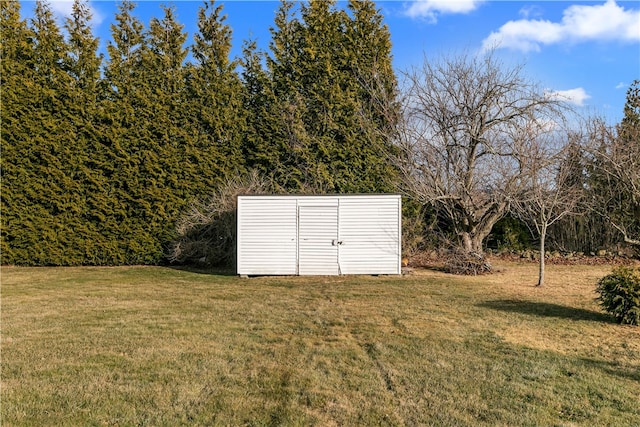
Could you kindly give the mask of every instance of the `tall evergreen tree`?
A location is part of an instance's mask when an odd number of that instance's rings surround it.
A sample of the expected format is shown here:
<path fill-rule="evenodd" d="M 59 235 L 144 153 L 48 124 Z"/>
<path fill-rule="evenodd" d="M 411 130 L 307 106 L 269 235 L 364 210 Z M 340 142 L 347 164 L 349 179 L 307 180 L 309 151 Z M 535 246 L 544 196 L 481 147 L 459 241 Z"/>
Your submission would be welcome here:
<path fill-rule="evenodd" d="M 115 101 L 127 101 L 127 104 L 133 104 L 133 100 L 129 97 L 133 95 L 135 85 L 138 78 L 136 74 L 140 71 L 141 52 L 145 43 L 144 26 L 140 20 L 133 15 L 136 6 L 131 0 L 124 0 L 118 6 L 118 11 L 115 16 L 116 23 L 111 24 L 111 39 L 108 43 L 107 48 L 109 59 L 105 70 L 105 74 L 109 87 L 112 91 L 111 99 Z"/>
<path fill-rule="evenodd" d="M 163 6 L 164 15 L 162 19 L 152 17 L 147 34 L 147 43 L 142 56 L 144 83 L 138 86 L 145 102 L 139 113 L 143 121 L 136 139 L 137 149 L 134 154 L 138 158 L 141 199 L 144 203 L 143 210 L 139 211 L 139 216 L 145 220 L 148 232 L 162 244 L 169 240 L 171 231 L 180 211 L 192 193 L 189 189 L 194 183 L 181 177 L 182 170 L 181 153 L 189 141 L 186 111 L 186 92 L 184 62 L 188 52 L 184 46 L 187 36 L 177 19 L 174 8 Z"/>
<path fill-rule="evenodd" d="M 188 76 L 188 96 L 187 109 L 191 122 L 191 144 L 185 160 L 192 168 L 193 174 L 191 178 L 199 191 L 203 191 L 233 173 L 242 171 L 244 160 L 242 154 L 242 137 L 245 130 L 246 115 L 242 103 L 242 84 L 236 70 L 239 61 L 230 59 L 232 32 L 230 27 L 224 23 L 226 16 L 222 14 L 222 6 L 216 6 L 214 0 L 208 0 L 198 11 L 198 31 L 194 36 L 194 42 L 192 48 L 194 63 L 190 64 Z"/>
<path fill-rule="evenodd" d="M 640 80 L 636 79 L 630 86 L 626 94 L 626 99 L 623 111 L 624 116 L 619 125 L 619 130 L 618 132 L 625 145 L 629 145 L 636 146 L 640 145 Z"/>
<path fill-rule="evenodd" d="M 2 177 L 1 210 L 2 225 L 1 230 L 1 263 L 19 263 L 21 257 L 27 257 L 32 238 L 22 231 L 30 219 L 24 217 L 30 207 L 31 203 L 25 191 L 32 176 L 27 167 L 32 161 L 30 153 L 33 147 L 30 137 L 30 128 L 32 124 L 33 107 L 30 96 L 34 86 L 32 41 L 34 34 L 20 15 L 21 7 L 18 0 L 0 2 L 0 85 L 2 89 L 0 100 L 0 121 L 2 128 L 0 132 L 0 141 L 2 148 L 0 159 Z"/>
<path fill-rule="evenodd" d="M 371 90 L 384 88 L 386 107 L 394 107 L 388 101 L 395 93 L 395 78 L 392 72 L 389 35 L 372 2 L 353 2 L 349 3 L 350 13 L 337 8 L 335 1 L 313 1 L 299 5 L 284 0 L 275 18 L 275 26 L 272 30 L 271 56 L 267 60 L 268 73 L 272 80 L 273 95 L 271 111 L 278 111 L 281 131 L 264 138 L 275 142 L 275 147 L 286 147 L 289 155 L 281 155 L 280 160 L 291 160 L 290 172 L 295 175 L 299 187 L 306 187 L 319 192 L 361 192 L 382 191 L 390 189 L 388 178 L 394 173 L 385 160 L 390 124 L 390 112 L 382 109 L 376 104 L 382 98 Z"/>
<path fill-rule="evenodd" d="M 117 243 L 116 253 L 120 255 L 120 263 L 156 263 L 162 255 L 162 246 L 154 234 L 160 224 L 152 219 L 156 209 L 147 199 L 144 189 L 154 185 L 143 178 L 144 141 L 148 122 L 153 119 L 146 112 L 148 108 L 148 95 L 147 74 L 143 60 L 147 44 L 144 24 L 134 15 L 136 5 L 133 2 L 126 0 L 119 4 L 115 19 L 115 23 L 111 25 L 111 41 L 107 44 L 108 58 L 105 68 L 105 98 L 103 102 L 104 117 L 102 125 L 104 144 L 112 161 L 104 165 L 104 172 L 111 182 L 111 192 L 112 214 L 110 220 L 115 220 L 118 224 L 117 231 L 111 236 Z M 153 165 L 151 160 L 146 163 Z"/>
<path fill-rule="evenodd" d="M 347 91 L 349 75 L 345 74 L 344 54 L 348 47 L 343 44 L 344 39 L 341 29 L 345 20 L 343 12 L 335 12 L 335 2 L 314 1 L 301 6 L 300 44 L 297 48 L 299 57 L 294 66 L 294 77 L 297 73 L 298 92 L 304 99 L 302 104 L 306 107 L 303 113 L 306 132 L 310 139 L 304 158 L 307 180 L 312 182 L 314 187 L 321 191 L 342 192 L 347 191 L 350 181 L 345 175 L 350 165 L 347 160 L 348 154 L 345 145 L 349 143 L 350 121 L 354 112 L 354 100 Z"/>
<path fill-rule="evenodd" d="M 21 201 L 13 205 L 16 218 L 7 229 L 8 233 L 14 233 L 13 246 L 29 252 L 17 255 L 15 262 L 39 264 L 79 264 L 83 262 L 84 250 L 81 243 L 84 231 L 81 219 L 86 208 L 78 173 L 80 167 L 79 148 L 76 144 L 75 118 L 68 109 L 72 102 L 72 80 L 67 72 L 68 60 L 68 47 L 47 3 L 40 1 L 35 3 L 34 15 L 30 22 L 32 52 L 29 63 L 28 100 L 20 114 L 24 131 L 15 142 L 15 157 L 9 160 L 20 175 L 13 180 L 11 192 Z"/>
<path fill-rule="evenodd" d="M 83 94 L 86 98 L 80 100 L 80 104 L 87 102 L 94 104 L 97 98 L 97 87 L 100 80 L 100 69 L 102 61 L 102 55 L 97 54 L 99 43 L 98 38 L 94 36 L 90 25 L 90 21 L 92 17 L 86 0 L 74 0 L 71 17 L 66 19 L 65 27 L 67 31 L 69 40 L 69 56 L 67 59 L 67 71 L 74 80 L 74 86 L 84 91 Z"/>
<path fill-rule="evenodd" d="M 75 129 L 75 138 L 73 142 L 77 155 L 77 168 L 73 177 L 80 185 L 81 193 L 85 206 L 83 214 L 80 218 L 82 233 L 76 230 L 77 240 L 76 245 L 82 248 L 84 252 L 83 264 L 117 264 L 121 259 L 113 248 L 118 246 L 116 239 L 118 224 L 113 218 L 113 204 L 110 178 L 105 175 L 104 169 L 112 160 L 108 146 L 103 145 L 102 109 L 100 103 L 102 96 L 102 90 L 100 70 L 103 56 L 98 54 L 99 39 L 93 35 L 90 22 L 92 17 L 87 0 L 74 0 L 71 16 L 66 19 L 65 28 L 68 35 L 68 52 L 66 70 L 71 78 L 70 96 L 67 110 Z"/>
<path fill-rule="evenodd" d="M 356 146 L 350 151 L 360 153 L 366 161 L 364 176 L 385 177 L 375 188 L 376 191 L 390 191 L 395 188 L 398 177 L 397 171 L 391 167 L 386 154 L 394 155 L 394 146 L 390 142 L 394 137 L 399 117 L 400 106 L 397 97 L 397 82 L 392 63 L 392 47 L 389 30 L 383 22 L 383 17 L 377 9 L 375 3 L 371 1 L 350 0 L 348 8 L 352 17 L 346 31 L 347 43 L 350 47 L 350 56 L 346 62 L 352 76 L 359 103 L 356 126 L 357 131 Z"/>
<path fill-rule="evenodd" d="M 297 172 L 293 162 L 287 159 L 292 154 L 282 119 L 279 100 L 275 96 L 273 81 L 263 66 L 267 54 L 257 50 L 256 41 L 247 41 L 243 47 L 242 73 L 243 89 L 243 108 L 247 116 L 246 129 L 243 140 L 243 153 L 248 166 L 269 179 L 278 190 L 300 189 Z"/>
<path fill-rule="evenodd" d="M 8 89 L 13 89 L 15 85 L 8 85 L 11 81 L 7 79 L 19 77 L 21 73 L 25 73 L 33 59 L 31 42 L 33 41 L 33 34 L 27 25 L 26 21 L 21 18 L 21 3 L 17 0 L 8 0 L 0 3 L 0 16 L 1 22 L 0 33 L 2 36 L 2 42 L 0 45 L 0 53 L 2 61 L 0 63 L 2 73 L 0 77 L 3 83 L 3 96 Z M 5 105 L 6 98 L 4 95 L 0 100 Z"/>
<path fill-rule="evenodd" d="M 305 100 L 301 90 L 300 74 L 296 68 L 299 58 L 301 43 L 301 25 L 296 17 L 295 2 L 283 0 L 274 20 L 275 27 L 271 28 L 272 38 L 270 45 L 271 55 L 266 57 L 267 71 L 271 80 L 269 90 L 264 99 L 267 103 L 266 108 L 269 113 L 258 120 L 262 122 L 273 119 L 275 126 L 269 127 L 262 125 L 261 128 L 271 132 L 260 136 L 263 141 L 262 148 L 267 150 L 284 148 L 283 152 L 278 153 L 278 164 L 271 167 L 280 172 L 277 177 L 276 186 L 283 186 L 289 190 L 317 190 L 315 182 L 315 174 L 309 172 L 312 167 L 309 163 L 307 156 L 310 139 L 305 126 L 304 117 L 306 110 Z"/>

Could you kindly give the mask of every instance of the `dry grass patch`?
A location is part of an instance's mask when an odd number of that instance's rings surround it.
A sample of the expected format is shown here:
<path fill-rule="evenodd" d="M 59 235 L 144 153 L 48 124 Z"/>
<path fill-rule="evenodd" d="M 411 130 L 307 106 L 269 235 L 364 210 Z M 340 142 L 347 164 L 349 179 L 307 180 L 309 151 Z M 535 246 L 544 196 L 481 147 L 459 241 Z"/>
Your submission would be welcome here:
<path fill-rule="evenodd" d="M 613 319 L 603 312 L 596 301 L 595 284 L 598 279 L 610 273 L 612 268 L 606 265 L 591 266 L 587 265 L 577 266 L 553 265 L 547 267 L 548 283 L 542 287 L 533 286 L 537 281 L 537 270 L 530 264 L 502 263 L 499 272 L 479 279 L 489 285 L 490 291 L 483 287 L 481 297 L 486 299 L 482 304 L 503 313 L 505 318 L 498 325 L 502 331 L 501 335 L 508 341 L 541 349 L 565 353 L 589 355 L 598 347 L 612 348 L 622 342 L 624 348 L 632 348 L 632 354 L 640 354 L 640 328 L 620 326 L 613 323 Z M 600 327 L 581 336 L 579 340 L 569 339 L 584 331 L 582 325 L 586 322 L 598 322 Z M 623 342 L 631 337 L 639 338 Z M 559 319 L 567 322 L 558 323 Z"/>
<path fill-rule="evenodd" d="M 640 328 L 619 326 L 602 313 L 595 301 L 595 281 L 611 270 L 605 266 L 549 266 L 545 288 L 535 288 L 535 264 L 503 264 L 499 274 L 462 278 L 430 270 L 403 277 L 266 277 L 249 279 L 153 267 L 89 268 L 2 268 L 2 425 L 502 425 L 640 425 Z"/>

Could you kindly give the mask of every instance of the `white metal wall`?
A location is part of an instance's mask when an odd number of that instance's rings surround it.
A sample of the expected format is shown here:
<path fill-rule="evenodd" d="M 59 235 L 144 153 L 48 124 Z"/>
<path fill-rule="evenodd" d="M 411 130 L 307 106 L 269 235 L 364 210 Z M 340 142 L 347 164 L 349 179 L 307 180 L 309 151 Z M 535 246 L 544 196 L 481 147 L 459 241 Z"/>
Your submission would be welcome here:
<path fill-rule="evenodd" d="M 400 274 L 401 270 L 401 201 L 400 197 L 378 196 L 356 196 L 340 198 L 339 232 L 340 248 L 340 267 L 342 274 Z"/>
<path fill-rule="evenodd" d="M 258 197 L 247 197 L 239 196 L 238 201 L 237 218 L 237 273 L 245 275 L 297 275 L 297 203 L 295 198 Z"/>
<path fill-rule="evenodd" d="M 238 275 L 276 275 L 397 274 L 401 274 L 401 199 L 399 195 L 339 195 L 333 196 L 238 196 Z"/>
<path fill-rule="evenodd" d="M 298 258 L 298 275 L 335 275 L 340 274 L 338 256 L 338 206 L 324 206 L 298 206 L 298 217 L 299 224 L 298 233 L 299 237 Z"/>

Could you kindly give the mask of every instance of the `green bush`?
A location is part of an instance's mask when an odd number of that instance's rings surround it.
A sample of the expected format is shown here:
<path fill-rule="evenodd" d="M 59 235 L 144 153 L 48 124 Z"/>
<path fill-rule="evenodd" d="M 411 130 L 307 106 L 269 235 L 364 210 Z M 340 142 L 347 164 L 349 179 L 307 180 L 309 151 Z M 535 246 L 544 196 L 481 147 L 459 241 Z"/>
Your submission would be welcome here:
<path fill-rule="evenodd" d="M 606 311 L 614 316 L 619 323 L 638 325 L 640 322 L 640 268 L 618 267 L 610 274 L 602 278 L 598 282 L 596 292 L 599 293 L 598 299 L 601 305 Z"/>
<path fill-rule="evenodd" d="M 521 251 L 532 247 L 531 234 L 525 223 L 519 219 L 511 215 L 507 215 L 496 223 L 492 229 L 491 233 L 486 242 L 487 247 L 493 249 L 500 251 Z"/>

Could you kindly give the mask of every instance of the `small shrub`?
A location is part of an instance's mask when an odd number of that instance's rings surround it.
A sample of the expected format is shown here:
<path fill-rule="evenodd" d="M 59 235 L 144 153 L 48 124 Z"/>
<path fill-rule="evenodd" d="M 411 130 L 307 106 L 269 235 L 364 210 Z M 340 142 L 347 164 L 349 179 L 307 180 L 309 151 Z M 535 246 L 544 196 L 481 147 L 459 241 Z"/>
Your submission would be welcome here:
<path fill-rule="evenodd" d="M 508 251 L 522 251 L 532 247 L 531 234 L 525 223 L 513 215 L 508 215 L 497 222 L 494 226 L 490 235 L 487 239 L 487 247 L 503 252 Z"/>
<path fill-rule="evenodd" d="M 596 290 L 599 295 L 598 299 L 601 305 L 606 311 L 614 316 L 619 323 L 637 325 L 640 323 L 640 268 L 618 267 L 610 274 L 602 278 L 598 282 Z"/>

